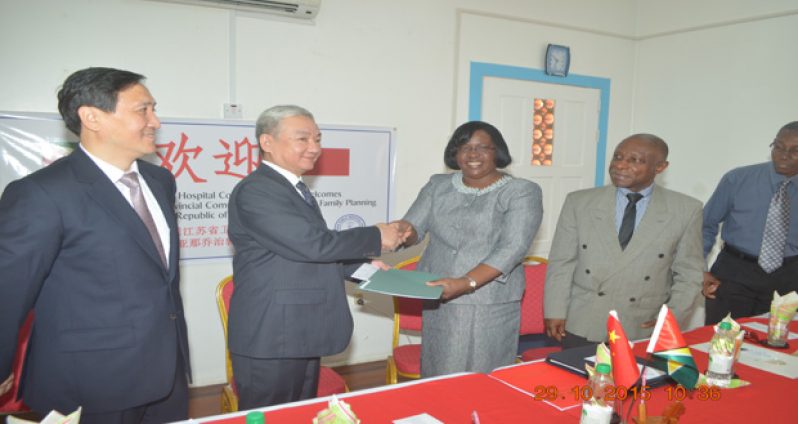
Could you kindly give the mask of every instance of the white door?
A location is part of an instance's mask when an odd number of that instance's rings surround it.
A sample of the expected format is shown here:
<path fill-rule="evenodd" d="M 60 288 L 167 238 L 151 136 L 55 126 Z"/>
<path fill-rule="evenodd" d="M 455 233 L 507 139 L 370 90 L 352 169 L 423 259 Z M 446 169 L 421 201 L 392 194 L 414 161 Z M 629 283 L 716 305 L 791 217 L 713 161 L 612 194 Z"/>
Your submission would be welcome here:
<path fill-rule="evenodd" d="M 547 257 L 563 202 L 569 192 L 594 186 L 597 148 L 599 135 L 600 90 L 596 89 L 505 78 L 486 77 L 483 86 L 482 120 L 495 125 L 502 133 L 509 147 L 514 162 L 506 169 L 515 176 L 530 179 L 542 187 L 544 214 L 540 229 L 530 250 L 530 254 Z M 539 99 L 537 106 L 547 107 L 545 121 L 541 124 L 541 114 L 535 117 L 536 99 Z M 542 159 L 549 165 L 532 165 L 533 159 Z M 554 130 L 544 135 L 534 129 L 547 128 Z M 542 141 L 546 141 L 545 152 L 540 152 Z"/>

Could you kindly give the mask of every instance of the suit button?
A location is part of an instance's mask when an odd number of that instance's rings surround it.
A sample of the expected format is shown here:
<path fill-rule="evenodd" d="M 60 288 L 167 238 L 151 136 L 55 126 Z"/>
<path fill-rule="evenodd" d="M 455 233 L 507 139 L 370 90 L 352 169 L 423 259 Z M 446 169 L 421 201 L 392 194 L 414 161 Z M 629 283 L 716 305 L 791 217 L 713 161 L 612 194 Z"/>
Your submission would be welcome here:
<path fill-rule="evenodd" d="M 177 316 L 175 313 L 171 313 L 169 316 L 170 320 L 176 320 Z"/>
<path fill-rule="evenodd" d="M 587 245 L 585 244 L 583 244 L 582 247 L 582 249 L 587 249 Z"/>
<path fill-rule="evenodd" d="M 645 276 L 644 279 L 645 281 L 649 281 L 650 280 L 650 276 Z"/>
<path fill-rule="evenodd" d="M 586 274 L 590 274 L 590 270 L 588 269 L 585 270 Z"/>
<path fill-rule="evenodd" d="M 631 302 L 635 302 L 636 298 L 632 297 L 628 300 Z"/>
<path fill-rule="evenodd" d="M 657 256 L 660 258 L 663 258 L 665 255 L 661 253 Z"/>
<path fill-rule="evenodd" d="M 605 294 L 605 292 L 601 291 L 597 293 L 599 297 L 600 296 L 604 296 Z"/>

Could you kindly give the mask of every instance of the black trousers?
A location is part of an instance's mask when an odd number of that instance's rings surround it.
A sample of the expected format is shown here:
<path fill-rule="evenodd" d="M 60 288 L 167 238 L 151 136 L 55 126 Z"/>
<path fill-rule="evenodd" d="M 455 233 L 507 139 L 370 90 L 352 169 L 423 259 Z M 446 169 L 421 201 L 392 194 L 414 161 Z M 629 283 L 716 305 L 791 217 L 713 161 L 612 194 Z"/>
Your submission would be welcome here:
<path fill-rule="evenodd" d="M 723 249 L 712 267 L 711 273 L 720 280 L 721 284 L 716 292 L 716 299 L 706 299 L 705 303 L 706 311 L 705 325 L 712 325 L 722 320 L 727 314 L 731 313 L 732 318 L 737 318 L 757 315 L 769 312 L 774 290 L 782 295 L 794 290 L 798 290 L 798 260 L 788 260 L 778 269 L 770 274 L 762 270 L 753 257 L 742 258 Z"/>
<path fill-rule="evenodd" d="M 174 383 L 172 390 L 166 397 L 154 402 L 125 410 L 103 413 L 81 413 L 80 424 L 158 424 L 184 420 L 188 419 L 188 386 L 185 366 L 179 348 Z M 61 411 L 65 413 L 72 411 Z"/>
<path fill-rule="evenodd" d="M 268 359 L 254 358 L 230 353 L 234 376 L 239 398 L 239 410 L 243 410 L 263 407 L 312 398 L 316 397 L 319 378 L 320 358 L 288 358 Z"/>

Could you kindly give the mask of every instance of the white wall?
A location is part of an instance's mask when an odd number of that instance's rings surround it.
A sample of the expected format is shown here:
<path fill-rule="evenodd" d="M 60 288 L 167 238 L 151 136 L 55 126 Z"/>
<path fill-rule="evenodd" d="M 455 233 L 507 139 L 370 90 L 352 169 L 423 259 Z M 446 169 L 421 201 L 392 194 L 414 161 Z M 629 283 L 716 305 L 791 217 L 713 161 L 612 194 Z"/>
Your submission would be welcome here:
<path fill-rule="evenodd" d="M 638 44 L 634 112 L 634 131 L 652 132 L 663 137 L 671 145 L 670 166 L 661 179 L 668 186 L 705 201 L 709 198 L 723 173 L 735 167 L 769 160 L 769 145 L 779 128 L 786 123 L 798 119 L 798 85 L 795 81 L 798 57 L 795 53 L 795 42 L 798 38 L 798 1 L 691 1 L 663 2 L 648 0 L 640 2 L 639 31 L 644 31 Z M 683 13 L 687 7 L 695 13 Z"/>
<path fill-rule="evenodd" d="M 404 213 L 430 174 L 443 171 L 442 149 L 452 129 L 466 118 L 468 63 L 473 60 L 540 68 L 546 43 L 553 42 L 572 46 L 572 73 L 612 78 L 608 150 L 633 129 L 663 133 L 675 152 L 665 183 L 703 199 L 725 168 L 763 156 L 773 131 L 794 112 L 796 56 L 788 44 L 797 37 L 794 17 L 742 23 L 682 34 L 662 34 L 712 22 L 778 13 L 795 7 L 795 1 L 754 2 L 709 0 L 666 2 L 697 13 L 666 13 L 659 1 L 528 0 L 324 0 L 315 25 L 304 25 L 214 9 L 138 0 L 0 0 L 0 94 L 0 110 L 54 112 L 57 87 L 71 72 L 89 66 L 114 66 L 147 74 L 148 84 L 159 103 L 157 112 L 164 117 L 220 118 L 221 104 L 230 100 L 243 104 L 245 119 L 254 119 L 263 108 L 286 101 L 307 106 L 322 123 L 388 126 L 398 128 L 396 216 Z M 229 263 L 182 266 L 182 287 L 189 326 L 195 386 L 224 381 L 223 338 L 212 294 L 217 281 L 230 273 Z M 332 361 L 358 362 L 382 359 L 387 355 L 390 335 L 390 305 L 383 299 L 367 297 L 363 308 L 351 298 L 357 329 L 350 349 Z M 696 148 L 697 157 L 685 152 Z M 712 54 L 704 57 L 702 45 Z"/>

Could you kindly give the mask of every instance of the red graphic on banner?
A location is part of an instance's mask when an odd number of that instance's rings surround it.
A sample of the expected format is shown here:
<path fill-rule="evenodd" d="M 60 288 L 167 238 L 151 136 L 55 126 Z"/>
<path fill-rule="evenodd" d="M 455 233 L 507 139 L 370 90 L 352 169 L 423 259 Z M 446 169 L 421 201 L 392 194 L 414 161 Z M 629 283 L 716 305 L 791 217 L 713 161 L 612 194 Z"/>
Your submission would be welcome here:
<path fill-rule="evenodd" d="M 234 142 L 232 145 L 223 139 L 218 139 L 219 143 L 223 146 L 226 152 L 221 154 L 213 155 L 214 159 L 222 159 L 224 164 L 224 170 L 214 172 L 219 175 L 226 175 L 242 179 L 247 175 L 256 169 L 259 163 L 259 147 L 257 143 L 251 144 L 246 136 L 243 140 Z"/>
<path fill-rule="evenodd" d="M 186 148 L 186 144 L 188 137 L 186 134 L 181 132 L 181 139 L 179 147 L 175 150 L 176 143 L 174 141 L 164 144 L 155 144 L 160 149 L 166 149 L 166 154 L 162 155 L 160 151 L 156 151 L 156 155 L 162 160 L 161 165 L 173 173 L 176 179 L 186 170 L 194 182 L 199 183 L 208 181 L 197 176 L 189 164 L 190 160 L 196 159 L 203 150 L 201 147 Z M 174 164 L 180 161 L 177 171 L 174 171 Z"/>
<path fill-rule="evenodd" d="M 349 176 L 350 149 L 334 148 L 324 148 L 322 154 L 316 163 L 314 169 L 304 175 L 342 176 Z"/>

